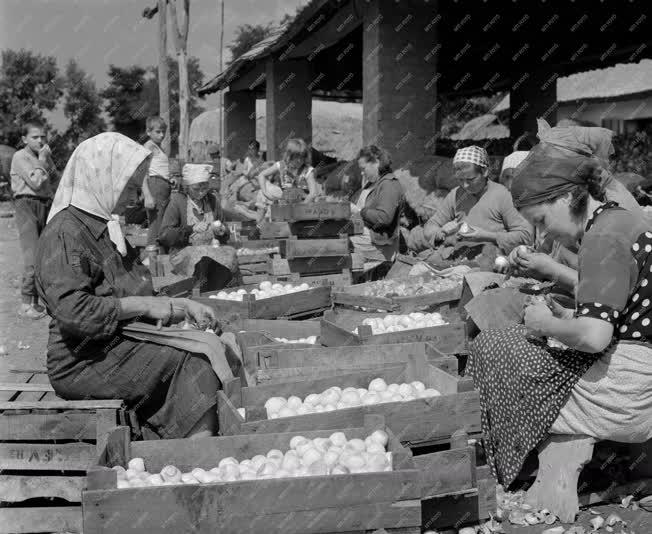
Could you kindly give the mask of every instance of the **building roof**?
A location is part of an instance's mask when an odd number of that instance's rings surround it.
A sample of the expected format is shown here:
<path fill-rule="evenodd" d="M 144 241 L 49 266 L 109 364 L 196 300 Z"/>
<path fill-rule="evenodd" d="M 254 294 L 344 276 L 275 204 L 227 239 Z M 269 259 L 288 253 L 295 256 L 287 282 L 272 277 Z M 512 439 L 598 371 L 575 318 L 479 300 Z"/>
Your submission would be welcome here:
<path fill-rule="evenodd" d="M 507 138 L 511 135 L 508 127 L 498 122 L 496 115 L 490 114 L 485 114 L 468 121 L 459 132 L 450 135 L 450 139 L 459 141 L 476 140 L 499 139 Z"/>
<path fill-rule="evenodd" d="M 618 64 L 612 67 L 584 72 L 557 79 L 557 102 L 569 102 L 594 99 L 603 99 L 637 95 L 652 91 L 652 59 L 644 59 L 638 63 Z M 509 110 L 510 101 L 509 93 L 491 110 L 495 113 Z"/>
<path fill-rule="evenodd" d="M 300 9 L 291 21 L 272 30 L 269 36 L 257 43 L 247 52 L 235 60 L 222 72 L 218 74 L 197 90 L 200 95 L 209 94 L 228 87 L 236 78 L 254 62 L 272 54 L 287 44 L 307 26 L 306 22 L 328 4 L 330 0 L 312 0 L 306 5 Z M 342 0 L 337 0 L 331 4 L 339 5 Z"/>

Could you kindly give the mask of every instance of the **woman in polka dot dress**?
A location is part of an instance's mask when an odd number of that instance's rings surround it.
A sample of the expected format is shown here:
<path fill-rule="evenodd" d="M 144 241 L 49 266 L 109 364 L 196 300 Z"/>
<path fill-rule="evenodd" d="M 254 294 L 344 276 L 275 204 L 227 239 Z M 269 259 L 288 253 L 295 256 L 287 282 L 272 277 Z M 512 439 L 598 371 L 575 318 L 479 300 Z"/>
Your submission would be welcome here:
<path fill-rule="evenodd" d="M 482 420 L 487 456 L 497 479 L 507 487 L 516 478 L 528 454 L 551 433 L 591 436 L 600 440 L 640 443 L 652 437 L 652 229 L 639 213 L 626 211 L 613 202 L 605 202 L 600 169 L 592 158 L 581 156 L 560 160 L 538 157 L 536 147 L 512 187 L 516 207 L 536 228 L 546 231 L 566 246 L 579 243 L 576 310 L 567 310 L 552 301 L 531 305 L 525 310 L 524 326 L 498 331 L 485 331 L 475 339 L 468 369 L 481 395 Z M 549 337 L 560 341 L 570 349 L 550 349 L 542 339 Z"/>

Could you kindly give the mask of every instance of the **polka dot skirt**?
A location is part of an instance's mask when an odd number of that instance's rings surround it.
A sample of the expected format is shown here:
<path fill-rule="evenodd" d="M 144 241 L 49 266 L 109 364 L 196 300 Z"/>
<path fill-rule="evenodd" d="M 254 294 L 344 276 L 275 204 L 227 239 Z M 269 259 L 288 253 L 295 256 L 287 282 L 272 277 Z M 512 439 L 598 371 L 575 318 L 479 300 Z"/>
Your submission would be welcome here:
<path fill-rule="evenodd" d="M 518 475 L 527 456 L 545 437 L 577 381 L 601 355 L 549 348 L 542 343 L 526 339 L 524 326 L 518 326 L 503 330 L 490 330 L 482 332 L 474 341 L 469 360 L 468 371 L 480 393 L 482 427 L 484 435 L 484 444 L 488 461 L 497 480 L 507 487 Z"/>

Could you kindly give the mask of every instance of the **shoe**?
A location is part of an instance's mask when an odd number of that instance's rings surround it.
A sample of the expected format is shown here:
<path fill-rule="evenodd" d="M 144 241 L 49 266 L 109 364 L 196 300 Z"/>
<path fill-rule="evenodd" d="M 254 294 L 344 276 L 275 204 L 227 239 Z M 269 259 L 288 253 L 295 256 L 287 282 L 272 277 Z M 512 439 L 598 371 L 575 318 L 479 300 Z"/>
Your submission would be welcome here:
<path fill-rule="evenodd" d="M 42 318 L 46 315 L 45 311 L 40 312 L 31 304 L 22 304 L 18 313 L 20 317 L 28 318 L 33 320 L 37 320 Z"/>

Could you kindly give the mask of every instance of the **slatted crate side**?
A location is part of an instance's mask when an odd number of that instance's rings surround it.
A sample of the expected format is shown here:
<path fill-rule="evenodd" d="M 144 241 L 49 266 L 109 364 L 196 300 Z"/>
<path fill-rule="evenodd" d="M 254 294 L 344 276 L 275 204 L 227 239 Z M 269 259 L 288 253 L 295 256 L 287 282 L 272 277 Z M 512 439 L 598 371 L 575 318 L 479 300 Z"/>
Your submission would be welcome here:
<path fill-rule="evenodd" d="M 0 507 L 0 534 L 21 534 L 43 532 L 59 532 L 82 533 L 82 510 L 81 506 L 59 506 L 55 507 L 34 507 L 30 508 L 16 507 Z"/>
<path fill-rule="evenodd" d="M 351 210 L 350 203 L 346 202 L 318 202 L 307 203 L 275 203 L 270 207 L 272 221 L 305 221 L 328 220 L 332 219 L 339 220 L 347 220 L 351 218 Z"/>
<path fill-rule="evenodd" d="M 266 376 L 268 381 L 281 381 L 284 376 L 288 378 L 295 376 L 310 376 L 325 372 L 334 373 L 361 368 L 370 368 L 404 362 L 413 354 L 427 358 L 429 362 L 453 375 L 457 375 L 458 369 L 458 360 L 453 356 L 445 355 L 428 343 L 408 343 L 391 345 L 368 345 L 356 346 L 299 348 L 295 347 L 278 347 L 258 348 L 257 366 L 260 374 Z"/>
<path fill-rule="evenodd" d="M 496 498 L 496 481 L 491 475 L 488 466 L 476 467 L 476 484 L 473 488 L 439 495 L 426 497 L 421 500 L 422 508 L 422 523 L 424 528 L 435 530 L 444 530 L 452 527 L 459 528 L 465 525 L 472 525 L 486 521 L 495 513 L 497 505 Z"/>
<path fill-rule="evenodd" d="M 461 322 L 450 323 L 444 325 L 372 335 L 371 328 L 366 325 L 357 325 L 359 335 L 326 319 L 322 319 L 320 341 L 325 346 L 361 345 L 366 344 L 374 345 L 419 342 L 430 342 L 439 350 L 446 354 L 463 354 L 467 352 L 466 325 Z"/>
<path fill-rule="evenodd" d="M 273 319 L 305 313 L 315 310 L 321 310 L 329 307 L 331 302 L 329 285 L 283 295 L 257 300 L 254 295 L 245 294 L 242 301 L 233 301 L 224 299 L 210 298 L 210 295 L 216 295 L 219 291 L 206 292 L 199 295 L 192 295 L 192 299 L 211 307 L 221 314 L 228 316 L 237 315 L 242 318 L 259 319 Z M 238 288 L 228 288 L 229 293 Z"/>
<path fill-rule="evenodd" d="M 231 329 L 237 332 L 241 331 L 250 332 L 260 332 L 275 337 L 283 337 L 290 338 L 290 336 L 305 337 L 313 335 L 319 335 L 320 331 L 320 326 L 319 321 L 313 320 L 307 320 L 301 321 L 278 319 L 242 319 L 231 324 Z"/>
<path fill-rule="evenodd" d="M 287 260 L 302 258 L 333 257 L 348 255 L 350 251 L 349 236 L 343 236 L 338 238 L 314 239 L 298 239 L 294 238 L 288 239 L 281 243 L 281 256 Z"/>
<path fill-rule="evenodd" d="M 312 428 L 336 428 L 340 426 L 359 424 L 366 414 L 381 414 L 401 440 L 413 444 L 422 444 L 441 441 L 451 437 L 453 433 L 461 428 L 470 433 L 481 432 L 479 397 L 477 391 L 468 391 L 465 381 L 427 363 L 420 359 L 419 365 L 401 364 L 388 366 L 382 369 L 362 370 L 331 376 L 313 378 L 302 381 L 263 385 L 241 389 L 241 395 L 232 389 L 227 400 L 226 395 L 218 395 L 218 410 L 221 432 L 243 434 L 303 431 Z M 268 420 L 264 404 L 269 397 L 297 395 L 302 398 L 311 393 L 320 393 L 332 386 L 347 387 L 367 387 L 370 381 L 380 376 L 389 383 L 419 380 L 441 392 L 441 396 L 402 402 L 395 402 L 341 409 L 333 411 L 273 419 Z M 245 419 L 236 411 L 240 407 L 245 407 Z"/>

